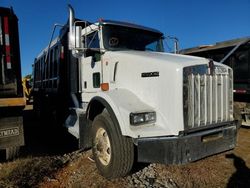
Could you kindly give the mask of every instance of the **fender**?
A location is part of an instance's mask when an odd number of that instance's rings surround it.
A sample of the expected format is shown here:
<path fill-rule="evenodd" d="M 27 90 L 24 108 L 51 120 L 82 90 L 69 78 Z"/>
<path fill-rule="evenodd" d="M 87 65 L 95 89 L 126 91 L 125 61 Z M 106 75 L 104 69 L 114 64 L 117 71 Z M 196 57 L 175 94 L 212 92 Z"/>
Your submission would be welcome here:
<path fill-rule="evenodd" d="M 136 133 L 138 131 L 131 130 L 136 127 L 131 128 L 130 123 L 129 116 L 131 112 L 153 111 L 154 109 L 143 102 L 134 94 L 128 90 L 124 89 L 116 89 L 106 92 L 102 92 L 98 93 L 95 97 L 91 99 L 90 103 L 88 104 L 87 113 L 87 118 L 91 120 L 91 107 L 95 102 L 99 102 L 100 103 L 107 109 L 114 121 L 117 121 L 120 127 L 122 134 L 122 135 L 137 138 L 140 136 Z M 103 109 L 96 108 L 98 109 L 93 109 L 98 111 L 99 114 Z"/>

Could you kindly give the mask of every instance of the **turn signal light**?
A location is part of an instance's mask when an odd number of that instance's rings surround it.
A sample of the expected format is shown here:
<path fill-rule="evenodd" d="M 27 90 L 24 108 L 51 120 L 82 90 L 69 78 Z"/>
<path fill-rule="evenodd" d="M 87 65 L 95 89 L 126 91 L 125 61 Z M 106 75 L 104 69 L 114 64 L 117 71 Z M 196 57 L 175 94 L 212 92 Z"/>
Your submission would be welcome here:
<path fill-rule="evenodd" d="M 102 91 L 108 91 L 109 89 L 109 83 L 101 83 L 101 87 Z"/>

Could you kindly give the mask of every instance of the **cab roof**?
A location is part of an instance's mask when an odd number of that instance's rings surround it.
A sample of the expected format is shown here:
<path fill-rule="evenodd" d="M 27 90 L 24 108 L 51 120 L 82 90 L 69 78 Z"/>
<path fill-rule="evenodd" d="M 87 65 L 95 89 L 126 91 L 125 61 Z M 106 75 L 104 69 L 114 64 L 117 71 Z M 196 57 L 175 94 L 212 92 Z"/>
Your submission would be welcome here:
<path fill-rule="evenodd" d="M 161 35 L 163 35 L 163 33 L 156 29 L 154 29 L 152 28 L 139 25 L 127 22 L 116 21 L 112 20 L 102 20 L 98 23 L 105 25 L 115 25 L 127 27 L 139 29 L 145 30 L 157 33 Z"/>

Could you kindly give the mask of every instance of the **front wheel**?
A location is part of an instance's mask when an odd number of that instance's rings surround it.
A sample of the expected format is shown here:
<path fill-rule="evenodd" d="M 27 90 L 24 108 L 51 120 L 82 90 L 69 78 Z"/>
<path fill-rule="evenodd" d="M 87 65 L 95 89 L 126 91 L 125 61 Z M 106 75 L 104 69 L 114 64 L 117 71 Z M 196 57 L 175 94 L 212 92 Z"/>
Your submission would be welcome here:
<path fill-rule="evenodd" d="M 96 165 L 101 175 L 109 179 L 111 178 L 122 177 L 128 174 L 131 170 L 133 165 L 134 157 L 134 148 L 133 143 L 131 138 L 124 137 L 121 133 L 119 126 L 119 124 L 114 122 L 111 118 L 110 114 L 104 109 L 104 112 L 96 117 L 93 122 L 92 133 L 92 150 Z"/>

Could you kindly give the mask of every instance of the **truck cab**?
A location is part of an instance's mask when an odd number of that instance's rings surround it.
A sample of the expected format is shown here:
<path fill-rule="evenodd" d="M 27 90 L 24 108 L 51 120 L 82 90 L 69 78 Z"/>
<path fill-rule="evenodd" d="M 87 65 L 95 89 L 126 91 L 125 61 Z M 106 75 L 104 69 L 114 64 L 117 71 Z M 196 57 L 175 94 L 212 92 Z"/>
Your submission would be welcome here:
<path fill-rule="evenodd" d="M 127 160 L 130 161 L 131 141 L 137 148 L 138 162 L 157 162 L 169 164 L 182 164 L 200 159 L 206 156 L 231 149 L 235 147 L 236 127 L 233 118 L 233 73 L 231 68 L 208 59 L 165 53 L 162 42 L 164 34 L 154 29 L 127 23 L 102 20 L 95 24 L 82 28 L 73 23 L 73 16 L 70 23 L 69 46 L 74 56 L 79 58 L 80 76 L 82 92 L 81 96 L 82 102 L 79 106 L 86 107 L 86 118 L 92 122 L 92 150 L 99 170 L 105 177 L 114 176 L 112 163 L 116 155 L 127 155 Z M 118 135 L 122 135 L 120 139 Z"/>

